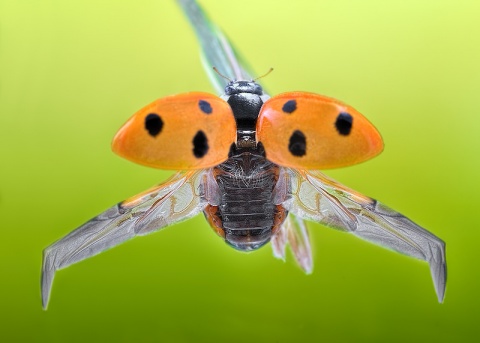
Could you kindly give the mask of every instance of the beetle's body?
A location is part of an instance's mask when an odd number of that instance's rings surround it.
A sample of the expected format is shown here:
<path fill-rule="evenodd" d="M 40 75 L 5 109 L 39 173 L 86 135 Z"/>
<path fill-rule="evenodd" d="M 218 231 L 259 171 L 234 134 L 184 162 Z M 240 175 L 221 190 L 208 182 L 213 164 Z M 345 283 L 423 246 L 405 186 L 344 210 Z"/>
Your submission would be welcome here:
<path fill-rule="evenodd" d="M 258 148 L 249 148 L 248 150 L 232 156 L 224 163 L 214 168 L 214 175 L 220 191 L 219 205 L 215 209 L 211 208 L 204 212 L 211 223 L 213 219 L 208 217 L 212 215 L 216 216 L 214 221 L 218 233 L 223 237 L 228 244 L 237 249 L 248 251 L 257 249 L 267 243 L 282 223 L 287 213 L 283 206 L 274 204 L 274 191 L 278 176 L 278 167 L 264 158 Z"/>
<path fill-rule="evenodd" d="M 150 167 L 180 171 L 167 181 L 111 207 L 45 249 L 42 268 L 42 301 L 45 309 L 48 302 L 53 279 L 56 271 L 94 255 L 134 237 L 148 234 L 192 217 L 203 212 L 213 228 L 230 246 L 243 251 L 256 250 L 271 240 L 274 256 L 285 260 L 287 244 L 300 267 L 307 273 L 311 273 L 313 266 L 312 253 L 305 220 L 313 221 L 332 228 L 346 231 L 366 240 L 429 262 L 439 302 L 443 302 L 446 280 L 445 242 L 394 210 L 323 175 L 319 170 L 348 166 L 365 161 L 379 154 L 383 148 L 383 141 L 377 129 L 360 113 L 350 106 L 332 98 L 308 92 L 289 92 L 269 97 L 255 81 L 232 81 L 224 88 L 221 73 L 211 77 L 218 92 L 226 91 L 222 97 L 203 92 L 190 92 L 160 98 L 141 109 L 130 118 L 117 133 L 112 143 L 112 151 L 129 160 Z M 180 1 L 201 39 L 207 66 L 215 66 L 239 80 L 251 79 L 237 60 L 229 42 L 207 19 L 194 1 Z"/>
<path fill-rule="evenodd" d="M 312 271 L 312 256 L 307 231 L 303 220 L 312 220 L 330 227 L 350 232 L 360 237 L 429 262 L 439 301 L 443 300 L 446 279 L 445 246 L 440 239 L 393 210 L 330 179 L 316 170 L 358 163 L 370 158 L 381 152 L 383 145 L 381 136 L 372 124 L 355 109 L 336 100 L 317 94 L 302 92 L 288 92 L 269 98 L 255 81 L 232 81 L 226 87 L 222 98 L 207 93 L 193 92 L 162 98 L 148 105 L 132 116 L 118 132 L 112 144 L 113 150 L 121 156 L 138 163 L 158 168 L 184 170 L 165 183 L 124 201 L 92 219 L 45 250 L 42 283 L 43 304 L 47 303 L 54 272 L 102 251 L 132 237 L 147 234 L 203 212 L 213 228 L 230 246 L 243 251 L 256 250 L 271 241 L 275 256 L 285 259 L 285 247 L 289 244 L 299 265 L 308 273 Z"/>
<path fill-rule="evenodd" d="M 266 97 L 258 84 L 253 81 L 233 81 L 226 86 L 224 99 L 231 107 L 237 126 L 237 143 L 232 145 L 228 160 L 214 168 L 213 173 L 215 181 L 218 185 L 220 196 L 218 206 L 208 206 L 204 212 L 207 218 L 219 235 L 223 236 L 228 244 L 239 250 L 249 251 L 257 249 L 269 242 L 272 236 L 278 229 L 285 219 L 287 212 L 283 206 L 274 203 L 274 190 L 278 179 L 279 167 L 265 158 L 265 152 L 261 143 L 256 142 L 255 133 L 257 119 L 261 108 Z"/>

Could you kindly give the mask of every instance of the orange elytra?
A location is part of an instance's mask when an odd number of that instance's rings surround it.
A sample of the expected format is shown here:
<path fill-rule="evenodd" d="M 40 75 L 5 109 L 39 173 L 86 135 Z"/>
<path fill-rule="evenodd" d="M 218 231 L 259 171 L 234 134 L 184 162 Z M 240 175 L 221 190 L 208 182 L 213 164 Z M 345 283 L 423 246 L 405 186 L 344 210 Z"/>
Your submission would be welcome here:
<path fill-rule="evenodd" d="M 353 108 L 334 99 L 313 93 L 301 92 L 288 92 L 276 96 L 270 99 L 263 105 L 258 118 L 256 127 L 257 141 L 261 142 L 265 149 L 267 159 L 282 166 L 305 169 L 325 169 L 346 166 L 362 162 L 379 154 L 383 149 L 383 141 L 377 129 L 361 114 Z"/>
<path fill-rule="evenodd" d="M 124 158 L 143 165 L 163 169 L 186 170 L 208 168 L 219 164 L 227 160 L 230 147 L 236 140 L 236 123 L 230 106 L 222 99 L 209 93 L 197 92 L 193 92 L 166 97 L 157 100 L 143 108 L 132 116 L 123 126 L 114 137 L 112 144 L 113 151 Z"/>

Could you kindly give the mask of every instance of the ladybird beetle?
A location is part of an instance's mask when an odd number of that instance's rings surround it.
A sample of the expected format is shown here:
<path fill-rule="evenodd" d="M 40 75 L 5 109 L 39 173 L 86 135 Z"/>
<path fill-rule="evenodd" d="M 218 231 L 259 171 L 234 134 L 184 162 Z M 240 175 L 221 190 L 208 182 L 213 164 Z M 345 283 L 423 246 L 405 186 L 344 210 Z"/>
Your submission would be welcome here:
<path fill-rule="evenodd" d="M 372 158 L 383 150 L 382 138 L 374 126 L 354 108 L 328 97 L 306 92 L 289 92 L 269 98 L 256 81 L 229 81 L 222 98 L 201 91 L 166 97 L 153 102 L 136 113 L 117 133 L 112 144 L 113 151 L 126 159 L 151 167 L 182 170 L 164 183 L 114 206 L 45 249 L 42 276 L 43 306 L 47 304 L 55 271 L 103 251 L 133 237 L 147 234 L 203 212 L 213 229 L 228 244 L 238 250 L 251 251 L 260 248 L 271 240 L 275 256 L 285 258 L 285 246 L 289 243 L 301 267 L 308 272 L 312 271 L 311 252 L 304 220 L 311 220 L 330 227 L 346 231 L 367 240 L 429 262 L 439 301 L 443 300 L 445 285 L 445 246 L 443 241 L 395 211 L 332 180 L 316 170 L 355 164 Z"/>

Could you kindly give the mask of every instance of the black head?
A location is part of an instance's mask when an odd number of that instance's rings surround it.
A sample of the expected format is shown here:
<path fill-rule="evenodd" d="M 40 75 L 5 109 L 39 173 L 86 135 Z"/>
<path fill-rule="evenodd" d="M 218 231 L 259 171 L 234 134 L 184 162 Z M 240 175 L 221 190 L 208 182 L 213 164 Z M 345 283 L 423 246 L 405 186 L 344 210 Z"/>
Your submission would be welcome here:
<path fill-rule="evenodd" d="M 243 93 L 248 93 L 252 94 L 263 95 L 263 90 L 261 86 L 254 81 L 231 81 L 225 88 L 225 95 L 231 95 Z"/>

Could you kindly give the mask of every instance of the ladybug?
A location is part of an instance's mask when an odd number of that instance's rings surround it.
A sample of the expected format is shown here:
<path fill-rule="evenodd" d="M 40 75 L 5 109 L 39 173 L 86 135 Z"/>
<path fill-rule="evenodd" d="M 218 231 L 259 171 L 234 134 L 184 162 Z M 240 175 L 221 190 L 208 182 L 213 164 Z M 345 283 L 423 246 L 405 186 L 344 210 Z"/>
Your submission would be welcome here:
<path fill-rule="evenodd" d="M 114 206 L 45 249 L 42 276 L 42 290 L 43 306 L 47 305 L 55 271 L 92 256 L 131 238 L 153 232 L 203 212 L 215 232 L 234 248 L 243 251 L 254 251 L 271 241 L 275 257 L 285 258 L 285 247 L 289 243 L 301 267 L 308 272 L 312 271 L 311 252 L 304 220 L 311 220 L 329 227 L 349 232 L 364 239 L 429 262 L 439 301 L 443 300 L 445 288 L 445 245 L 443 241 L 400 214 L 373 199 L 360 194 L 323 175 L 318 170 L 346 166 L 366 161 L 383 151 L 383 141 L 377 129 L 361 114 L 353 108 L 332 98 L 307 92 L 288 92 L 269 98 L 255 80 L 230 80 L 222 97 L 202 92 L 194 92 L 170 96 L 154 101 L 139 111 L 123 125 L 114 138 L 112 148 L 115 153 L 131 161 L 155 168 L 182 170 L 166 182 Z"/>

